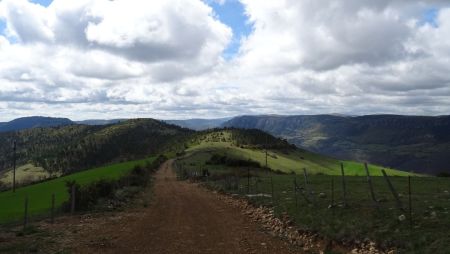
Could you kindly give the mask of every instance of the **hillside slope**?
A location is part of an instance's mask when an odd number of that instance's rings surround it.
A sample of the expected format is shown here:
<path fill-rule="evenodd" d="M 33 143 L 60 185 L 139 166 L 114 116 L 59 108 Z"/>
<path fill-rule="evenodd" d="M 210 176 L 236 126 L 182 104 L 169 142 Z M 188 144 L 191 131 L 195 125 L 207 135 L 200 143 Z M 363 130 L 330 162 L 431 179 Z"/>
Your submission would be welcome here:
<path fill-rule="evenodd" d="M 313 115 L 311 116 L 247 116 L 237 117 L 225 123 L 225 127 L 248 128 L 255 128 L 263 130 L 277 136 L 285 138 L 291 143 L 308 150 L 343 159 L 369 162 L 403 170 L 434 174 L 441 172 L 450 172 L 450 120 L 450 116 L 430 117 L 412 116 L 380 115 L 353 117 L 326 115 Z"/>
<path fill-rule="evenodd" d="M 201 168 L 214 168 L 211 163 L 213 156 L 225 157 L 231 160 L 239 160 L 256 162 L 264 168 L 266 159 L 265 148 L 268 147 L 267 166 L 272 170 L 287 173 L 293 173 L 302 174 L 305 167 L 310 174 L 341 175 L 340 162 L 344 164 L 346 174 L 364 176 L 365 172 L 363 164 L 352 161 L 341 161 L 325 156 L 297 148 L 284 140 L 277 138 L 258 130 L 223 129 L 225 130 L 216 130 L 198 133 L 191 138 L 189 146 L 186 150 L 186 156 L 182 161 L 187 167 L 191 167 L 197 170 Z M 369 169 L 372 175 L 381 175 L 381 171 L 382 167 L 374 165 L 369 165 Z M 386 169 L 387 173 L 391 175 L 403 176 L 408 175 L 408 173 L 392 169 Z"/>
<path fill-rule="evenodd" d="M 73 125 L 61 127 L 28 129 L 15 133 L 0 133 L 0 171 L 5 170 L 12 167 L 12 144 L 15 139 L 17 143 L 17 150 L 18 166 L 30 163 L 51 172 L 57 172 L 65 174 L 109 163 L 143 158 L 162 151 L 170 146 L 176 146 L 178 141 L 191 134 L 192 131 L 151 119 L 135 119 L 112 125 L 97 126 Z"/>

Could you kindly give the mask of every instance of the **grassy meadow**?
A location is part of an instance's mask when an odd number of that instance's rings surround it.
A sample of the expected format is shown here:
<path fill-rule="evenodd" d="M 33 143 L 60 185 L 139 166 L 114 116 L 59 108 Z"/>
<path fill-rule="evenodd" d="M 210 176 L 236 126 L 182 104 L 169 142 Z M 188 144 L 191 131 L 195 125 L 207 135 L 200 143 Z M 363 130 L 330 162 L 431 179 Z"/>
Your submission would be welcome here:
<path fill-rule="evenodd" d="M 8 191 L 0 193 L 0 223 L 5 223 L 17 221 L 21 219 L 23 215 L 25 197 L 29 198 L 29 212 L 30 216 L 36 216 L 48 213 L 51 206 L 51 195 L 55 193 L 55 203 L 56 207 L 61 206 L 69 197 L 65 183 L 68 181 L 75 181 L 82 186 L 102 179 L 109 180 L 115 180 L 125 175 L 133 169 L 137 165 L 144 165 L 148 162 L 152 162 L 155 158 L 154 157 L 147 159 L 120 163 L 92 169 L 69 175 L 44 182 L 24 187 L 18 188 L 15 193 Z"/>
<path fill-rule="evenodd" d="M 268 150 L 267 166 L 274 171 L 280 171 L 286 173 L 301 173 L 305 167 L 310 174 L 341 175 L 340 162 L 344 164 L 346 175 L 362 176 L 366 175 L 363 163 L 351 161 L 342 161 L 326 156 L 314 153 L 301 149 L 296 149 L 292 150 Z M 221 131 L 220 138 L 214 138 L 212 134 L 207 135 L 195 143 L 191 143 L 188 149 L 186 149 L 186 153 L 195 156 L 190 158 L 187 155 L 186 164 L 190 166 L 197 167 L 203 165 L 208 158 L 213 154 L 227 155 L 227 156 L 246 160 L 250 159 L 259 163 L 264 167 L 266 158 L 265 150 L 259 149 L 240 147 L 234 143 L 228 131 Z M 381 176 L 381 170 L 384 167 L 370 164 L 368 166 L 370 174 L 376 176 Z M 410 173 L 393 169 L 385 169 L 388 175 L 402 176 L 415 175 Z"/>

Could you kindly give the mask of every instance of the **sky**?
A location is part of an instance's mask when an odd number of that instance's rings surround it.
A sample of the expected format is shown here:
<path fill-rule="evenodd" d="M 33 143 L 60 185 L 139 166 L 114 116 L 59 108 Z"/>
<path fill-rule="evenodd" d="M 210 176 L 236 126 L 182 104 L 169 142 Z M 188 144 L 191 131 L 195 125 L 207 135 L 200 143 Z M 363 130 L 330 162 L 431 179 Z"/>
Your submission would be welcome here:
<path fill-rule="evenodd" d="M 74 120 L 146 117 L 162 119 L 215 118 L 249 114 L 322 114 L 337 113 L 353 115 L 375 114 L 450 115 L 450 5 L 447 0 L 324 0 L 320 1 L 300 0 L 178 0 L 152 1 L 128 0 L 0 0 L 0 121 L 8 121 L 18 117 L 37 115 L 70 118 Z"/>

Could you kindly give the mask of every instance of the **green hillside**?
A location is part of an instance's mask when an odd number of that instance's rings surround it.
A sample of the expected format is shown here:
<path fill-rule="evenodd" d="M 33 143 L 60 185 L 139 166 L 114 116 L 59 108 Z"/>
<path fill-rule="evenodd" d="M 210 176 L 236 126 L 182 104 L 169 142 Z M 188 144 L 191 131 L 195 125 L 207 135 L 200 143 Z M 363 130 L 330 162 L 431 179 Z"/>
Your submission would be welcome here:
<path fill-rule="evenodd" d="M 278 137 L 286 138 L 290 143 L 314 152 L 331 156 L 336 158 L 369 162 L 406 171 L 430 174 L 437 174 L 443 172 L 450 172 L 450 130 L 450 116 L 427 116 L 373 115 L 356 117 L 331 115 L 304 115 L 294 116 L 262 115 L 260 116 L 243 116 L 234 118 L 223 125 L 227 127 L 255 129 L 260 129 Z"/>
<path fill-rule="evenodd" d="M 194 132 L 189 130 L 152 119 L 134 119 L 110 125 L 99 126 L 73 125 L 60 127 L 38 128 L 29 129 L 17 132 L 0 133 L 0 172 L 5 171 L 12 168 L 13 156 L 12 145 L 13 141 L 17 141 L 17 165 L 21 166 L 28 164 L 43 168 L 50 173 L 69 174 L 88 168 L 101 166 L 106 164 L 139 159 L 162 152 L 170 147 L 176 146 L 177 141 Z"/>
<path fill-rule="evenodd" d="M 265 166 L 265 140 L 267 139 L 268 154 L 267 165 L 270 169 L 287 173 L 302 173 L 305 167 L 311 174 L 341 175 L 340 162 L 344 164 L 345 171 L 347 175 L 361 176 L 365 175 L 364 163 L 351 161 L 340 161 L 333 158 L 321 155 L 293 147 L 283 140 L 275 138 L 263 132 L 255 130 L 245 130 L 231 129 L 229 130 L 219 130 L 201 133 L 191 140 L 189 147 L 186 151 L 187 154 L 183 160 L 188 167 L 204 167 L 213 155 L 219 155 L 237 159 L 257 161 L 261 166 Z M 372 175 L 379 176 L 383 167 L 369 164 L 369 170 Z M 410 173 L 392 169 L 385 169 L 389 175 L 402 176 L 408 176 Z M 209 164 L 208 167 L 213 167 Z"/>
<path fill-rule="evenodd" d="M 65 185 L 66 181 L 75 181 L 82 186 L 102 179 L 109 180 L 117 179 L 131 171 L 136 165 L 144 165 L 148 162 L 152 162 L 156 157 L 146 159 L 127 162 L 92 169 L 66 176 L 45 182 L 17 189 L 15 193 L 11 191 L 4 192 L 0 192 L 0 203 L 1 207 L 0 212 L 0 223 L 15 221 L 19 220 L 23 215 L 25 197 L 29 197 L 29 212 L 31 216 L 48 213 L 51 206 L 51 196 L 54 192 L 57 207 L 61 206 L 69 198 L 67 190 Z"/>

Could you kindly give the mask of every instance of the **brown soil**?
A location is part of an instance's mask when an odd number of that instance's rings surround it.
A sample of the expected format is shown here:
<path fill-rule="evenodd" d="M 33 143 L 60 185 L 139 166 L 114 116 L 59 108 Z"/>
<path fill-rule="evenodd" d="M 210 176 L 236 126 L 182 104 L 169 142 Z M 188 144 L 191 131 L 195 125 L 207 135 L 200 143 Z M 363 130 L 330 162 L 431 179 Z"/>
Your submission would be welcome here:
<path fill-rule="evenodd" d="M 77 244 L 69 248 L 75 253 L 197 253 L 303 253 L 299 250 L 287 243 L 264 232 L 259 224 L 251 221 L 242 211 L 220 199 L 219 195 L 210 192 L 193 184 L 176 180 L 176 176 L 171 168 L 172 160 L 162 165 L 155 177 L 154 196 L 149 207 L 137 212 L 133 215 L 117 216 L 102 223 L 81 223 L 82 227 L 73 241 L 68 245 Z"/>

